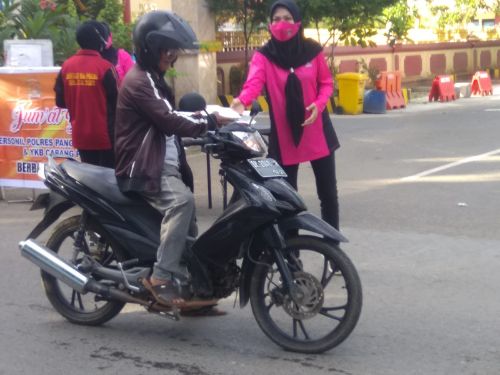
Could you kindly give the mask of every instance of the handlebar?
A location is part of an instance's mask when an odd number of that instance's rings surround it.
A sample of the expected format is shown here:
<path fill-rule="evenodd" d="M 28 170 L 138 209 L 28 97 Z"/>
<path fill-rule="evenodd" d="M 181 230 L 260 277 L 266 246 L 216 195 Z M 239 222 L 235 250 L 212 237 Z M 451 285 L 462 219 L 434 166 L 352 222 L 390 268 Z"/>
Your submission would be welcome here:
<path fill-rule="evenodd" d="M 208 141 L 207 138 L 183 138 L 181 139 L 182 143 L 182 146 L 186 147 L 195 146 L 202 146 L 206 144 L 207 144 Z"/>

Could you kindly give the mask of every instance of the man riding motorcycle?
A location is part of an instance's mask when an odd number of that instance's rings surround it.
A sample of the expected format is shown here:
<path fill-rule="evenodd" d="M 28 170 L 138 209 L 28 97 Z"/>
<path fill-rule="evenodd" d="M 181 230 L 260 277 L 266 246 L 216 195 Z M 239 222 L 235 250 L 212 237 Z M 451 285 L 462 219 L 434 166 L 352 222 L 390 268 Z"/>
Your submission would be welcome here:
<path fill-rule="evenodd" d="M 154 296 L 159 303 L 169 306 L 181 307 L 186 303 L 180 295 L 176 283 L 188 281 L 189 275 L 181 260 L 188 236 L 196 237 L 197 231 L 193 191 L 193 175 L 187 163 L 185 154 L 180 144 L 179 137 L 198 137 L 217 127 L 217 121 L 223 121 L 221 117 L 211 118 L 195 118 L 174 112 L 175 101 L 172 89 L 165 83 L 164 76 L 167 69 L 173 66 L 180 50 L 197 49 L 198 45 L 196 37 L 190 26 L 176 14 L 165 11 L 154 11 L 143 16 L 137 23 L 133 32 L 133 39 L 137 63 L 127 74 L 122 84 L 117 103 L 115 133 L 116 177 L 120 190 L 125 193 L 138 193 L 164 215 L 160 232 L 161 241 L 157 253 L 157 260 L 151 277 L 143 281 L 144 285 Z"/>

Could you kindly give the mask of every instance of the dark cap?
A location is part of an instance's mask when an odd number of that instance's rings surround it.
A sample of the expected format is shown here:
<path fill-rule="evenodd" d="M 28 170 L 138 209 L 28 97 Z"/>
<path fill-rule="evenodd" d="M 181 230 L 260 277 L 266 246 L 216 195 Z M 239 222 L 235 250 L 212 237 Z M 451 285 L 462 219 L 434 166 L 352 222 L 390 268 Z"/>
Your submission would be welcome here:
<path fill-rule="evenodd" d="M 90 20 L 83 23 L 77 28 L 76 35 L 76 39 L 79 45 L 83 49 L 88 49 L 93 50 L 100 51 L 105 47 L 108 36 L 108 33 L 104 25 L 100 22 L 94 20 Z"/>
<path fill-rule="evenodd" d="M 293 0 L 279 0 L 274 2 L 271 6 L 270 15 L 270 19 L 272 20 L 273 15 L 277 7 L 283 7 L 287 9 L 291 14 L 294 20 L 294 22 L 300 22 L 302 19 L 299 7 L 297 5 Z"/>

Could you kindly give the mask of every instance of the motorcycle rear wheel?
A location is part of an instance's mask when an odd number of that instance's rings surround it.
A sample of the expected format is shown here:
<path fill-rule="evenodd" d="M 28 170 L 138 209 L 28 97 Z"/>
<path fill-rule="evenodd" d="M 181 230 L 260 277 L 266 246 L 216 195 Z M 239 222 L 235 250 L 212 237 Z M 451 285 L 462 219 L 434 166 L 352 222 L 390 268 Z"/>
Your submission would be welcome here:
<path fill-rule="evenodd" d="M 263 254 L 252 276 L 250 288 L 250 300 L 254 316 L 261 329 L 275 343 L 290 351 L 305 353 L 320 353 L 333 348 L 346 339 L 355 327 L 360 316 L 362 304 L 362 291 L 360 279 L 352 263 L 342 250 L 323 238 L 308 236 L 299 236 L 287 239 L 287 246 L 283 253 L 295 283 L 304 293 L 304 298 L 298 303 L 292 299 L 283 286 L 281 276 L 270 254 Z"/>
<path fill-rule="evenodd" d="M 124 308 L 125 302 L 101 300 L 93 293 L 82 294 L 59 281 L 45 271 L 40 272 L 47 297 L 55 310 L 69 321 L 76 324 L 95 326 L 103 324 L 117 315 Z M 81 216 L 73 216 L 62 221 L 56 227 L 46 243 L 47 247 L 73 263 L 78 264 L 83 254 L 79 252 L 75 254 L 73 248 L 76 234 L 80 228 Z M 85 239 L 90 246 L 92 256 L 100 263 L 104 265 L 121 260 L 119 254 L 115 252 L 103 233 L 89 222 L 85 230 Z"/>

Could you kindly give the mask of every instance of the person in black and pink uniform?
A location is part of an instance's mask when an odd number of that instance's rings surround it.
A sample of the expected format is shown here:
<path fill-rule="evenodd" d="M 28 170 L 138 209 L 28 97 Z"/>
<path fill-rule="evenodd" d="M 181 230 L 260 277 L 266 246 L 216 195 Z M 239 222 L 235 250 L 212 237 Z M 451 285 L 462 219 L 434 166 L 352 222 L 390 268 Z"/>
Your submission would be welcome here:
<path fill-rule="evenodd" d="M 321 213 L 323 220 L 339 230 L 339 212 L 335 160 L 335 152 L 340 145 L 326 107 L 333 90 L 333 80 L 320 44 L 304 36 L 301 12 L 294 0 L 278 0 L 271 5 L 269 29 L 271 36 L 270 40 L 254 54 L 249 69 L 248 76 L 238 97 L 233 100 L 231 107 L 240 113 L 259 95 L 265 87 L 270 109 L 271 132 L 269 138 L 269 156 L 278 161 L 286 172 L 288 182 L 297 190 L 298 170 L 301 163 L 310 162 L 315 176 L 317 193 L 321 204 Z"/>
<path fill-rule="evenodd" d="M 106 37 L 107 42 L 105 47 L 103 51 L 101 52 L 101 56 L 113 64 L 116 70 L 118 78 L 118 86 L 122 82 L 127 72 L 134 66 L 134 62 L 130 54 L 125 50 L 121 48 L 115 48 L 113 45 L 113 41 L 111 29 L 107 23 L 103 22 L 103 25 L 106 29 L 107 39 Z"/>
<path fill-rule="evenodd" d="M 81 48 L 77 53 L 66 60 L 63 64 L 57 77 L 54 89 L 56 94 L 56 106 L 68 109 L 72 128 L 72 138 L 73 146 L 79 151 L 82 162 L 113 168 L 114 164 L 113 146 L 114 142 L 114 123 L 117 98 L 117 76 L 114 66 L 99 54 L 105 48 L 107 31 L 102 23 L 95 21 L 87 21 L 78 27 L 76 34 L 77 41 Z"/>

